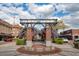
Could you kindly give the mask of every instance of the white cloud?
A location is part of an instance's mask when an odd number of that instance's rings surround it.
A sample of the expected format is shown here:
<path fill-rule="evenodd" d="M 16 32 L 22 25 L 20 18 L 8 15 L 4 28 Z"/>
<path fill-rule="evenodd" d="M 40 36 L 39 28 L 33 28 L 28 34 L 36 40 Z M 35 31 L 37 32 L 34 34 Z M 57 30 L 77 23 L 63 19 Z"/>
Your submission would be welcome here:
<path fill-rule="evenodd" d="M 11 24 L 13 24 L 13 20 L 15 20 L 13 18 L 9 16 L 5 13 L 2 11 L 0 11 L 0 19 L 4 20 Z"/>
<path fill-rule="evenodd" d="M 56 12 L 55 13 L 62 11 L 64 12 L 62 13 L 66 12 L 67 5 L 65 4 L 59 3 L 61 4 L 56 5 L 58 4 L 55 4 Z"/>
<path fill-rule="evenodd" d="M 15 19 L 15 23 L 17 23 L 21 22 L 19 21 L 20 17 L 22 19 L 27 19 L 25 18 L 29 19 L 36 18 L 28 12 L 27 11 L 23 11 L 22 9 L 23 7 L 16 8 L 14 7 L 3 7 L 0 9 L 1 11 L 0 10 L 1 14 L 1 17 L 0 18 L 2 18 L 3 19 L 11 24 L 13 24 Z M 13 13 L 14 14 L 15 13 L 19 15 L 17 17 L 13 15 L 14 16 L 10 15 Z M 14 17 L 15 17 L 15 18 L 14 19 Z"/>
<path fill-rule="evenodd" d="M 31 19 L 36 17 L 32 15 L 27 11 L 23 11 L 22 8 L 16 8 L 17 9 L 15 9 L 17 13 L 18 11 L 19 17 L 19 18 L 24 19 Z"/>
<path fill-rule="evenodd" d="M 60 4 L 56 5 L 55 6 L 57 10 L 56 12 L 59 12 L 60 11 L 72 13 L 73 11 L 73 13 L 79 11 L 79 3 L 58 3 Z"/>
<path fill-rule="evenodd" d="M 79 4 L 77 3 L 72 4 L 74 3 L 61 3 L 57 5 L 55 5 L 55 6 L 57 10 L 56 13 L 62 11 L 64 13 L 69 13 L 69 14 L 62 16 L 61 19 L 63 19 L 65 23 L 70 25 L 70 28 L 79 28 L 79 15 L 78 17 L 79 13 Z"/>
<path fill-rule="evenodd" d="M 2 7 L 1 11 L 2 11 L 8 14 L 9 13 L 18 13 L 16 11 L 12 10 L 12 7 L 7 7 L 9 8 L 5 7 Z"/>
<path fill-rule="evenodd" d="M 48 16 L 52 14 L 54 10 L 54 9 L 52 4 L 40 6 L 38 6 L 34 4 L 29 4 L 29 9 L 32 14 L 33 14 L 38 18 L 42 16 L 43 18 Z"/>
<path fill-rule="evenodd" d="M 65 3 L 64 5 L 64 3 L 56 4 L 50 4 L 46 5 L 38 6 L 34 4 L 28 4 L 29 8 L 28 6 L 29 10 L 25 11 L 23 11 L 23 7 L 22 6 L 17 8 L 16 8 L 11 4 L 7 4 L 9 3 L 5 4 L 6 6 L 1 6 L 4 4 L 0 4 L 0 11 L 1 9 L 0 14 L 1 14 L 0 17 L 2 18 L 4 17 L 2 16 L 7 16 L 3 18 L 5 18 L 6 19 L 7 18 L 8 23 L 9 22 L 13 23 L 13 18 L 14 20 L 13 16 L 9 15 L 11 13 L 17 13 L 18 15 L 16 19 L 16 23 L 18 23 L 20 18 L 25 19 L 27 18 L 28 19 L 42 18 L 58 18 L 60 17 L 55 17 L 51 14 L 57 13 L 61 11 L 63 11 L 63 13 L 69 12 L 68 13 L 70 14 L 62 16 L 61 19 L 63 19 L 65 23 L 71 25 L 69 26 L 74 27 L 76 26 L 72 26 L 76 24 L 78 27 L 79 21 L 79 15 L 78 17 L 79 13 L 79 5 L 78 7 L 79 4 L 74 4 L 70 3 L 70 4 Z M 19 6 L 23 4 L 14 4 L 15 6 Z M 55 7 L 57 9 L 55 12 Z M 7 5 L 9 7 L 6 7 Z M 9 21 L 8 19 L 9 17 Z"/>
<path fill-rule="evenodd" d="M 68 15 L 61 17 L 61 19 L 63 19 L 66 24 L 68 24 L 73 28 L 79 28 L 79 15 L 78 17 L 79 13 L 79 10 L 78 12 L 72 13 Z"/>

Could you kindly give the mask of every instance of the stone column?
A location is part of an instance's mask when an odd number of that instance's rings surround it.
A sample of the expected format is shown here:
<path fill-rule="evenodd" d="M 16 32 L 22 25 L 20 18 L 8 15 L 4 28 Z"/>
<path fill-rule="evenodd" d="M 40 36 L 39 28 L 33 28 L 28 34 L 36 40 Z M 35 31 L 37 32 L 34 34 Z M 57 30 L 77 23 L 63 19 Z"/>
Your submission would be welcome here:
<path fill-rule="evenodd" d="M 50 26 L 46 26 L 46 45 L 47 47 L 51 47 L 52 45 L 52 40 L 51 35 L 52 37 L 51 27 Z"/>
<path fill-rule="evenodd" d="M 32 28 L 30 27 L 28 27 L 26 33 L 26 40 L 27 38 L 26 43 L 27 48 L 28 47 L 32 47 L 32 37 L 33 39 Z"/>

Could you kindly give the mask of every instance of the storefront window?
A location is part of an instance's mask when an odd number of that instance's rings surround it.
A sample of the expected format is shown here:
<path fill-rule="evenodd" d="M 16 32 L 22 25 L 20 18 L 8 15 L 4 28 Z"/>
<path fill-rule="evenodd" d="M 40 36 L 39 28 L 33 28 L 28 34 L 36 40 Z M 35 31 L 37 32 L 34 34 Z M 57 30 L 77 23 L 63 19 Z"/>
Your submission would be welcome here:
<path fill-rule="evenodd" d="M 79 40 L 79 36 L 75 36 L 75 40 Z"/>

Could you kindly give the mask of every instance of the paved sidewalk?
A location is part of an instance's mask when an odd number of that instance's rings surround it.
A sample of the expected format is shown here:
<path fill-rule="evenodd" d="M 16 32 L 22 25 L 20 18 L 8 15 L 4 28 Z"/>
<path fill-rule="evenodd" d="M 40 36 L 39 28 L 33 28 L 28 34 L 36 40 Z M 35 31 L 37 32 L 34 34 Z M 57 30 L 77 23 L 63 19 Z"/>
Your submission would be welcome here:
<path fill-rule="evenodd" d="M 79 49 L 73 48 L 73 46 L 68 44 L 59 45 L 57 44 L 53 44 L 51 45 L 59 48 L 62 49 L 62 52 L 61 52 L 58 54 L 55 55 L 64 56 L 79 56 Z"/>
<path fill-rule="evenodd" d="M 0 47 L 0 56 L 31 56 L 27 54 L 28 55 L 24 54 L 23 54 L 16 52 L 17 47 L 18 48 L 22 46 L 18 46 L 14 43 L 16 42 L 10 42 L 6 44 L 1 44 Z M 63 50 L 61 51 L 63 52 L 61 52 L 57 54 L 53 54 L 52 56 L 79 56 L 79 49 L 76 49 L 71 46 L 72 45 L 66 44 L 60 45 L 52 43 L 52 46 L 57 47 Z M 49 56 L 51 56 L 50 54 Z"/>
<path fill-rule="evenodd" d="M 0 45 L 5 44 L 7 43 L 3 41 L 0 41 Z"/>

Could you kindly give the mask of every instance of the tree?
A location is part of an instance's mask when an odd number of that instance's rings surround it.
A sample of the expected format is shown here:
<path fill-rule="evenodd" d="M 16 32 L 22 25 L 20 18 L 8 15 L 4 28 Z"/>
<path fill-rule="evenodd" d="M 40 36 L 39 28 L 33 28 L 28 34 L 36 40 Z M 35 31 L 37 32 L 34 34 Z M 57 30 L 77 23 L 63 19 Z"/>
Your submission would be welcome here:
<path fill-rule="evenodd" d="M 64 23 L 61 19 L 60 21 L 57 21 L 57 24 L 52 26 L 52 28 L 57 36 L 55 37 L 58 37 L 58 31 L 59 29 L 63 29 L 64 31 L 65 28 L 69 28 L 69 26 L 65 24 Z"/>
<path fill-rule="evenodd" d="M 61 29 L 65 30 L 63 29 L 68 28 L 69 28 L 69 26 L 65 24 L 64 24 L 63 20 L 59 20 L 55 26 L 52 26 L 52 28 L 56 30 Z"/>

